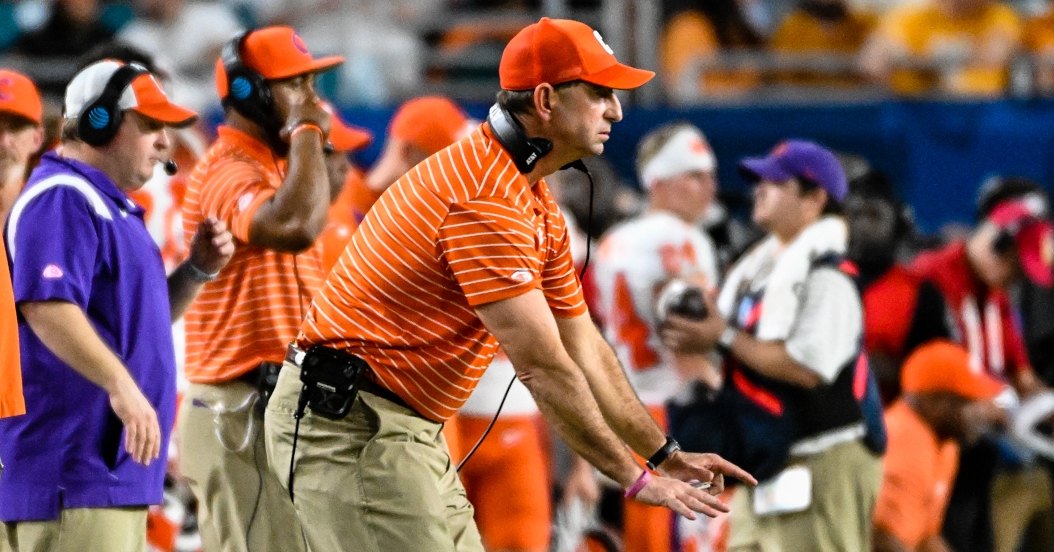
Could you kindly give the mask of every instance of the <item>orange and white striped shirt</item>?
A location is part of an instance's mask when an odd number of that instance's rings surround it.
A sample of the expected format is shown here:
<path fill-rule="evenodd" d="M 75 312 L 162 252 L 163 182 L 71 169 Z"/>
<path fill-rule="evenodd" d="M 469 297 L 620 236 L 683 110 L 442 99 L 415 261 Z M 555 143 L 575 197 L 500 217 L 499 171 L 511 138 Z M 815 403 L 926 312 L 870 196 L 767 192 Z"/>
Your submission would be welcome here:
<path fill-rule="evenodd" d="M 264 143 L 233 128 L 220 126 L 218 139 L 210 148 L 190 176 L 183 210 L 184 232 L 188 244 L 201 221 L 210 215 L 225 221 L 235 239 L 236 250 L 233 257 L 216 280 L 205 284 L 199 296 L 186 313 L 186 378 L 193 383 L 213 383 L 231 380 L 249 371 L 263 361 L 280 362 L 285 358 L 286 348 L 296 337 L 306 309 L 323 278 L 318 244 L 296 256 L 248 244 L 248 233 L 255 210 L 274 196 L 285 176 L 286 162 L 274 155 Z"/>
<path fill-rule="evenodd" d="M 532 187 L 483 124 L 470 135 L 422 162 L 391 186 L 369 212 L 322 287 L 305 319 L 298 345 L 304 348 L 319 344 L 346 350 L 368 361 L 378 382 L 398 395 L 422 415 L 437 422 L 448 419 L 465 402 L 499 346 L 477 316 L 473 308 L 541 288 L 554 315 L 568 318 L 586 313 L 586 307 L 570 253 L 570 236 L 563 216 L 542 179 Z"/>

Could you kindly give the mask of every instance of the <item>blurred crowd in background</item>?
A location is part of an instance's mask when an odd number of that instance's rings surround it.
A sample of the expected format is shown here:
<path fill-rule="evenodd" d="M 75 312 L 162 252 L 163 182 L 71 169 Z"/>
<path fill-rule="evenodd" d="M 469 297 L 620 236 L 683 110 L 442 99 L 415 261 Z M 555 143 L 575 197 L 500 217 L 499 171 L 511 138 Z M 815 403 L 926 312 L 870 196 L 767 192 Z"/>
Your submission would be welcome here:
<path fill-rule="evenodd" d="M 420 95 L 444 95 L 471 107 L 491 102 L 497 89 L 497 65 L 506 42 L 519 30 L 542 15 L 575 18 L 599 28 L 622 60 L 656 70 L 661 78 L 624 98 L 629 115 L 633 106 L 721 104 L 770 100 L 834 102 L 883 98 L 987 99 L 1054 95 L 1054 12 L 1045 0 L 547 0 L 534 1 L 466 0 L 129 0 L 26 0 L 0 2 L 0 65 L 32 76 L 44 97 L 44 146 L 55 143 L 62 92 L 87 55 L 120 57 L 156 66 L 173 101 L 216 116 L 220 109 L 213 78 L 221 46 L 242 29 L 279 23 L 295 27 L 315 53 L 345 56 L 344 66 L 318 77 L 319 92 L 341 108 L 380 107 L 369 127 L 388 129 L 388 136 L 371 136 L 362 128 L 334 164 L 332 180 L 347 180 L 331 211 L 331 232 L 340 249 L 377 196 L 406 169 L 458 137 L 473 120 L 446 99 L 407 104 L 389 125 L 390 108 Z M 978 476 L 979 490 L 952 505 L 976 511 L 959 517 L 983 521 L 944 529 L 957 550 L 1041 551 L 1054 548 L 1054 513 L 1048 460 L 1019 451 L 1000 451 L 999 470 L 1020 476 L 993 490 L 991 476 Z M 921 253 L 977 237 L 973 224 L 951 225 L 934 234 L 916 227 L 909 198 L 899 197 L 900 186 L 863 156 L 846 153 L 839 157 L 851 187 L 845 205 L 850 227 L 877 235 L 870 243 L 850 242 L 849 254 L 862 267 L 864 293 L 894 266 L 907 266 Z M 579 464 L 543 439 L 552 466 L 542 469 L 554 492 L 543 515 L 556 521 L 553 532 L 534 533 L 536 549 L 572 550 L 583 532 L 593 534 L 595 547 L 616 546 L 624 513 L 619 492 L 605 494 Z M 588 158 L 596 188 L 581 174 L 566 170 L 548 182 L 580 234 L 574 246 L 579 261 L 587 243 L 599 244 L 609 229 L 648 210 L 647 191 L 614 166 L 626 160 Z M 747 183 L 716 176 L 739 160 L 720 155 L 732 146 L 710 135 L 714 165 L 707 173 L 710 194 L 697 225 L 714 242 L 715 263 L 722 273 L 765 233 L 750 220 L 752 200 Z M 148 210 L 147 223 L 170 269 L 186 257 L 180 210 L 188 174 L 215 134 L 207 116 L 201 126 L 177 131 L 172 153 L 181 170 L 173 176 L 160 174 L 133 197 Z M 1003 288 L 1028 358 L 1040 384 L 1054 387 L 1054 291 L 1021 278 Z M 179 482 L 178 457 L 172 457 L 169 503 L 153 512 L 151 545 L 160 550 L 196 550 L 199 546 L 190 494 Z M 1007 174 L 986 180 L 957 184 L 972 191 L 978 230 L 1002 201 L 1027 200 L 1040 205 L 1030 217 L 1046 220 L 1051 214 L 1044 184 Z M 916 304 L 906 317 L 882 328 L 900 336 L 892 368 L 877 374 L 889 405 L 900 392 L 899 363 L 909 356 Z M 721 522 L 682 529 L 668 550 L 698 551 L 723 548 Z M 922 544 L 917 516 L 943 515 L 943 508 L 908 506 L 885 528 L 897 537 L 912 530 Z M 459 455 L 469 450 L 491 414 L 463 425 Z M 672 409 L 701 401 L 699 388 L 685 384 Z M 369 168 L 354 155 L 372 141 L 382 161 Z M 720 375 L 713 371 L 694 375 L 703 389 L 721 387 Z M 983 516 L 1001 505 L 1011 510 L 1002 526 Z M 976 346 L 953 325 L 943 335 Z M 598 505 L 596 509 L 577 509 L 562 495 Z M 938 302 L 934 312 L 940 318 L 959 307 Z M 937 502 L 950 499 L 954 467 Z M 486 448 L 470 467 L 486 463 Z M 504 443 L 500 433 L 489 437 L 494 446 Z M 893 300 L 885 305 L 891 310 L 907 308 Z M 980 295 L 992 291 L 982 281 Z"/>
<path fill-rule="evenodd" d="M 294 26 L 322 53 L 347 56 L 345 67 L 322 81 L 322 88 L 340 105 L 386 105 L 426 91 L 441 92 L 462 100 L 487 100 L 493 92 L 501 50 L 513 33 L 541 15 L 572 17 L 601 29 L 620 57 L 658 71 L 662 78 L 638 91 L 636 100 L 650 105 L 664 102 L 687 104 L 772 98 L 870 98 L 890 95 L 984 97 L 1054 94 L 1054 16 L 1045 0 L 536 0 L 212 0 L 22 0 L 0 2 L 0 52 L 6 65 L 26 70 L 53 99 L 76 67 L 75 58 L 114 36 L 157 56 L 159 67 L 174 77 L 176 99 L 201 109 L 215 102 L 197 86 L 211 79 L 212 62 L 220 44 L 238 28 L 282 23 Z"/>

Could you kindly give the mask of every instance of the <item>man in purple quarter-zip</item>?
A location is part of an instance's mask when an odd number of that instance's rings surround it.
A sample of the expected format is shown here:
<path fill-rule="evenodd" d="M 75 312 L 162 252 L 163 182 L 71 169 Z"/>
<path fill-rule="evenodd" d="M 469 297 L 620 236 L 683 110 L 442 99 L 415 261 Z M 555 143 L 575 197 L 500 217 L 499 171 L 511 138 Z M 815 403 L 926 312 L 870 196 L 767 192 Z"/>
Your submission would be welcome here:
<path fill-rule="evenodd" d="M 89 66 L 73 78 L 66 91 L 61 147 L 45 155 L 11 210 L 5 234 L 15 299 L 20 316 L 19 330 L 27 414 L 0 421 L 0 454 L 5 466 L 0 481 L 0 516 L 7 534 L 0 551 L 145 552 L 147 505 L 161 503 L 167 445 L 175 414 L 175 362 L 170 323 L 181 316 L 204 282 L 212 279 L 233 255 L 233 241 L 223 222 L 208 219 L 199 226 L 187 260 L 167 278 L 160 253 L 143 223 L 144 210 L 126 196 L 150 178 L 170 147 L 167 127 L 191 124 L 197 115 L 170 102 L 154 76 L 141 66 L 105 60 Z"/>

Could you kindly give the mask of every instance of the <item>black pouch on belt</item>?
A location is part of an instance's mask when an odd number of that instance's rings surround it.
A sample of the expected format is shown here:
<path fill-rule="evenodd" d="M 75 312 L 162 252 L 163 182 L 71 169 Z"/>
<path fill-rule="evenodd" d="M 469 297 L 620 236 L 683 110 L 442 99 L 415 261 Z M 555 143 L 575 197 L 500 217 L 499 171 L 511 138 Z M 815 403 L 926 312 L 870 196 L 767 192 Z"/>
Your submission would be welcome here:
<path fill-rule="evenodd" d="M 364 373 L 370 368 L 363 359 L 340 350 L 315 344 L 305 355 L 301 365 L 301 380 L 305 385 L 301 397 L 301 402 L 305 401 L 315 414 L 332 419 L 342 419 L 349 413 L 359 389 L 359 385 Z"/>
<path fill-rule="evenodd" d="M 266 362 L 261 362 L 257 369 L 257 379 L 255 383 L 260 397 L 256 403 L 256 408 L 258 413 L 263 416 L 270 398 L 274 392 L 282 366 L 280 363 Z"/>

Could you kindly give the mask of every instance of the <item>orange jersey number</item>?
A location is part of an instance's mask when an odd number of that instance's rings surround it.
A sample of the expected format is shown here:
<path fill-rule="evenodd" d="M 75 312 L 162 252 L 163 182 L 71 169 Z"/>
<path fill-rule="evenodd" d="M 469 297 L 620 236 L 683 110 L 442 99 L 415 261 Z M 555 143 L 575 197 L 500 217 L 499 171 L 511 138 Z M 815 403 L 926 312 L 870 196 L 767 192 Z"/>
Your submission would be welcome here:
<path fill-rule="evenodd" d="M 629 348 L 631 367 L 635 370 L 650 368 L 658 363 L 660 359 L 659 355 L 648 345 L 648 340 L 651 330 L 647 322 L 641 319 L 635 309 L 631 290 L 624 274 L 619 273 L 615 279 L 612 320 L 618 341 Z"/>

